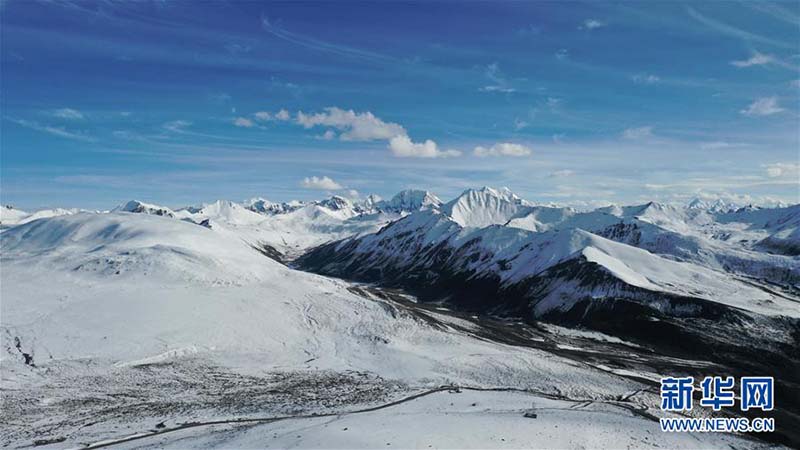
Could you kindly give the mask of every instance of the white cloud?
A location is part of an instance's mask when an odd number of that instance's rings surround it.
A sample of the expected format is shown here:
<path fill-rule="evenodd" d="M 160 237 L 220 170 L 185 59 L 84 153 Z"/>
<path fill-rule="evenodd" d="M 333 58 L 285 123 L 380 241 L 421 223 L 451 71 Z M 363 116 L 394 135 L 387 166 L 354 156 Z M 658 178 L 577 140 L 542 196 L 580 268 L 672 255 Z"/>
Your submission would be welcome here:
<path fill-rule="evenodd" d="M 549 177 L 557 178 L 568 177 L 575 175 L 575 171 L 567 169 L 563 169 L 565 170 L 560 170 L 552 172 Z"/>
<path fill-rule="evenodd" d="M 515 130 L 520 130 L 525 128 L 529 126 L 529 122 L 526 121 L 519 118 L 516 118 L 514 122 L 514 126 Z"/>
<path fill-rule="evenodd" d="M 272 115 L 270 112 L 264 111 L 260 111 L 253 114 L 253 115 L 256 120 L 264 122 L 264 121 L 268 121 L 272 120 Z"/>
<path fill-rule="evenodd" d="M 632 77 L 632 79 L 635 83 L 642 84 L 655 84 L 661 81 L 660 77 L 652 74 L 637 74 Z"/>
<path fill-rule="evenodd" d="M 548 97 L 546 100 L 546 105 L 551 109 L 553 109 L 559 106 L 562 102 L 562 100 L 558 98 L 552 97 Z"/>
<path fill-rule="evenodd" d="M 641 139 L 648 138 L 653 136 L 653 126 L 642 126 L 644 127 L 629 128 L 623 131 L 622 137 L 626 139 L 636 140 Z"/>
<path fill-rule="evenodd" d="M 192 123 L 188 121 L 182 120 L 176 120 L 165 123 L 162 127 L 167 130 L 178 133 L 184 132 L 184 129 L 190 126 Z"/>
<path fill-rule="evenodd" d="M 252 120 L 244 117 L 236 117 L 238 118 L 234 119 L 233 124 L 238 127 L 250 128 L 256 125 L 254 123 Z"/>
<path fill-rule="evenodd" d="M 772 97 L 766 97 L 757 99 L 745 109 L 739 111 L 741 114 L 749 116 L 766 116 L 778 113 L 785 110 L 779 106 L 777 97 Z"/>
<path fill-rule="evenodd" d="M 210 94 L 209 97 L 212 101 L 221 102 L 226 102 L 231 100 L 232 98 L 229 94 L 225 93 L 218 93 L 214 94 Z"/>
<path fill-rule="evenodd" d="M 496 143 L 488 148 L 480 146 L 475 147 L 474 154 L 479 157 L 496 156 L 505 156 L 520 157 L 529 156 L 532 152 L 530 148 L 520 144 L 512 143 Z"/>
<path fill-rule="evenodd" d="M 70 131 L 62 127 L 40 124 L 34 121 L 11 119 L 10 120 L 19 125 L 34 130 L 44 132 L 57 136 L 70 139 L 88 142 L 94 142 L 95 139 L 87 135 Z"/>
<path fill-rule="evenodd" d="M 267 111 L 260 111 L 253 114 L 254 119 L 258 121 L 265 122 L 274 120 L 281 121 L 287 121 L 291 119 L 290 113 L 286 109 L 282 109 L 275 113 L 271 113 Z"/>
<path fill-rule="evenodd" d="M 732 143 L 724 141 L 714 141 L 712 142 L 705 142 L 700 145 L 701 149 L 706 150 L 715 150 L 719 149 L 740 147 L 747 146 L 747 144 L 741 143 Z"/>
<path fill-rule="evenodd" d="M 773 56 L 755 52 L 750 58 L 746 60 L 740 60 L 730 62 L 734 66 L 742 68 L 747 67 L 759 65 L 763 65 L 771 63 L 775 61 Z"/>
<path fill-rule="evenodd" d="M 352 110 L 345 110 L 335 107 L 327 107 L 323 113 L 307 114 L 298 111 L 296 118 L 296 123 L 308 129 L 318 126 L 329 127 L 319 138 L 327 140 L 335 138 L 338 130 L 339 139 L 345 141 L 360 141 L 383 140 L 388 141 L 388 147 L 394 156 L 399 157 L 437 158 L 460 156 L 462 152 L 455 150 L 443 150 L 438 147 L 437 143 L 429 139 L 419 143 L 412 142 L 404 127 L 396 123 L 385 122 L 370 112 L 357 113 Z M 288 116 L 288 112 L 282 110 L 274 117 Z"/>
<path fill-rule="evenodd" d="M 438 158 L 442 158 L 460 156 L 462 152 L 455 150 L 440 150 L 435 142 L 431 140 L 427 140 L 422 143 L 415 143 L 406 135 L 397 135 L 390 139 L 389 143 L 389 147 L 393 154 L 398 157 Z"/>
<path fill-rule="evenodd" d="M 341 131 L 339 136 L 341 140 L 352 141 L 387 140 L 397 136 L 406 134 L 405 129 L 400 124 L 384 122 L 375 116 L 371 112 L 357 113 L 352 110 L 345 110 L 335 107 L 327 107 L 324 112 L 308 115 L 298 111 L 297 118 L 297 123 L 308 129 L 318 126 L 332 127 Z"/>
<path fill-rule="evenodd" d="M 796 179 L 800 174 L 800 163 L 775 163 L 762 166 L 766 168 L 767 176 L 771 178 L 786 177 L 793 177 Z"/>
<path fill-rule="evenodd" d="M 600 21 L 596 19 L 587 19 L 582 23 L 584 24 L 578 28 L 581 29 L 592 30 L 606 26 L 606 23 Z"/>
<path fill-rule="evenodd" d="M 482 87 L 478 90 L 485 92 L 489 92 L 512 93 L 516 91 L 510 84 L 500 69 L 497 62 L 488 65 L 485 71 L 486 77 L 490 79 L 493 84 Z"/>
<path fill-rule="evenodd" d="M 514 88 L 495 85 L 490 85 L 479 88 L 480 91 L 485 92 L 493 92 L 508 93 L 512 93 L 516 91 Z"/>
<path fill-rule="evenodd" d="M 555 54 L 556 59 L 560 60 L 564 60 L 568 58 L 569 57 L 569 53 L 567 49 L 562 48 L 558 50 L 557 50 Z"/>
<path fill-rule="evenodd" d="M 63 119 L 74 120 L 81 120 L 86 117 L 79 111 L 74 109 L 68 108 L 63 108 L 52 111 L 52 115 L 59 118 Z"/>
<path fill-rule="evenodd" d="M 344 187 L 327 176 L 319 177 L 313 176 L 311 177 L 307 177 L 302 180 L 301 185 L 305 188 L 309 189 L 322 190 L 338 190 Z"/>

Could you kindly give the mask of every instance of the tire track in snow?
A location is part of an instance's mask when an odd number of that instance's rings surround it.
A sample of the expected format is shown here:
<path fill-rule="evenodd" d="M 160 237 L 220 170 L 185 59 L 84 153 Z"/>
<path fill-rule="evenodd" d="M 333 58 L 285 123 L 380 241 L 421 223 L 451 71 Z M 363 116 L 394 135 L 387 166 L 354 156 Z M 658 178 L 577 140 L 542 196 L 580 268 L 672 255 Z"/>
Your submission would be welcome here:
<path fill-rule="evenodd" d="M 427 396 L 442 392 L 459 393 L 463 390 L 483 392 L 517 392 L 557 400 L 574 402 L 582 408 L 593 403 L 605 403 L 623 408 L 640 417 L 654 421 L 659 420 L 647 412 L 647 407 L 643 405 L 626 404 L 618 401 L 594 400 L 583 400 L 571 399 L 565 396 L 519 388 L 503 387 L 496 387 L 492 388 L 467 386 L 446 385 L 427 390 L 387 403 L 371 407 L 349 411 L 325 413 L 318 413 L 271 417 L 224 419 L 211 421 L 182 423 L 174 427 L 140 433 L 119 438 L 103 440 L 77 448 L 81 450 L 103 448 L 115 445 L 163 435 L 168 433 L 195 428 L 218 425 L 239 424 L 265 424 L 294 419 L 307 419 L 327 417 L 335 417 L 372 412 L 389 408 Z"/>

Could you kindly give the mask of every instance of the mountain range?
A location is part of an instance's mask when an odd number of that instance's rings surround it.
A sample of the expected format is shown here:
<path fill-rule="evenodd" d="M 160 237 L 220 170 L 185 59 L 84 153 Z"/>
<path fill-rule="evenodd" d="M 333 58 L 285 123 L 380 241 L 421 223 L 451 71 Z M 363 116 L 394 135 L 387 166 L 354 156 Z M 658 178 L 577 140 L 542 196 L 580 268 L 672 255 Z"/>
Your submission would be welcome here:
<path fill-rule="evenodd" d="M 132 200 L 108 211 L 48 210 L 30 214 L 8 207 L 0 210 L 2 372 L 9 408 L 4 409 L 4 422 L 15 423 L 1 439 L 4 446 L 38 442 L 87 444 L 138 433 L 151 427 L 276 415 L 335 414 L 358 407 L 373 407 L 425 392 L 431 399 L 407 407 L 434 426 L 466 428 L 471 417 L 504 429 L 510 414 L 521 418 L 520 401 L 551 405 L 557 413 L 539 412 L 540 422 L 570 433 L 539 435 L 522 423 L 506 435 L 520 446 L 546 446 L 561 438 L 565 447 L 589 446 L 597 436 L 581 429 L 595 426 L 609 445 L 651 446 L 645 441 L 659 402 L 653 386 L 662 375 L 692 374 L 773 375 L 782 406 L 773 413 L 783 428 L 772 442 L 797 443 L 800 359 L 800 205 L 772 208 L 696 202 L 683 206 L 654 203 L 583 210 L 528 202 L 506 189 L 470 189 L 446 203 L 427 191 L 406 190 L 385 201 L 373 196 L 356 202 L 337 196 L 318 201 L 275 203 L 259 198 L 240 203 L 225 201 L 175 209 Z M 161 443 L 168 446 L 249 445 L 279 434 L 283 446 L 297 434 L 301 446 L 314 447 L 328 433 L 322 423 L 279 430 L 265 422 L 251 431 L 219 430 Z M 726 435 L 674 436 L 667 436 L 669 447 L 760 445 L 754 441 Z M 368 412 L 364 423 L 398 423 L 389 429 L 395 444 L 417 446 L 401 424 L 409 411 Z M 453 433 L 443 447 L 498 446 L 489 436 Z M 443 386 L 469 387 L 457 415 Z M 375 447 L 368 439 L 358 446 Z"/>

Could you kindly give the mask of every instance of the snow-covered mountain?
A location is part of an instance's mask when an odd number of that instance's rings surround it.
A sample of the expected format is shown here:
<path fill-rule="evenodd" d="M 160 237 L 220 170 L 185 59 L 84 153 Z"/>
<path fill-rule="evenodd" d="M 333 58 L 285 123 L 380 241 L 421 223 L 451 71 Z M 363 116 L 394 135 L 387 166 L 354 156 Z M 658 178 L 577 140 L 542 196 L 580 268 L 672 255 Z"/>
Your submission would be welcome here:
<path fill-rule="evenodd" d="M 118 206 L 111 211 L 116 212 L 126 212 L 156 215 L 170 217 L 175 217 L 175 213 L 169 208 L 146 203 L 136 200 L 132 200 L 128 202 Z"/>
<path fill-rule="evenodd" d="M 424 209 L 437 208 L 441 206 L 442 202 L 437 196 L 427 191 L 409 189 L 400 192 L 387 201 L 376 201 L 371 198 L 367 198 L 367 204 L 378 210 L 386 212 L 405 213 L 413 212 Z"/>
<path fill-rule="evenodd" d="M 75 209 L 70 209 L 58 208 L 38 210 L 32 213 L 17 209 L 12 206 L 9 205 L 0 207 L 0 230 L 8 228 L 16 225 L 20 225 L 38 219 L 78 213 L 81 210 Z"/>
<path fill-rule="evenodd" d="M 351 238 L 316 249 L 298 260 L 301 265 L 323 273 L 408 285 L 417 284 L 425 286 L 442 282 L 449 284 L 452 276 L 467 282 L 493 283 L 498 290 L 508 290 L 558 265 L 577 260 L 592 263 L 610 276 L 636 288 L 707 300 L 765 314 L 800 316 L 800 309 L 792 302 L 750 286 L 721 270 L 705 267 L 695 255 L 716 249 L 713 244 L 695 235 L 683 236 L 673 230 L 690 228 L 693 219 L 683 210 L 654 203 L 639 206 L 603 209 L 588 213 L 578 213 L 573 210 L 531 206 L 509 192 L 484 188 L 476 191 L 468 191 L 439 209 L 421 211 L 394 222 L 377 233 Z M 741 247 L 740 257 L 750 256 L 755 264 L 773 265 L 776 272 L 785 269 L 786 282 L 800 281 L 800 264 L 794 258 L 761 254 Z M 573 285 L 571 302 L 536 301 L 532 306 L 534 315 L 541 315 L 553 309 L 567 310 L 581 298 L 613 297 L 620 294 L 615 291 L 580 290 Z M 773 216 L 794 215 L 792 211 L 773 211 Z M 791 227 L 793 222 L 781 221 L 783 227 Z"/>
<path fill-rule="evenodd" d="M 346 415 L 349 410 L 386 403 L 416 394 L 431 395 L 422 414 L 453 427 L 468 426 L 464 419 L 451 420 L 454 401 L 465 402 L 488 422 L 519 416 L 532 402 L 566 410 L 587 398 L 608 399 L 624 395 L 640 395 L 656 403 L 640 382 L 534 348 L 518 347 L 472 336 L 472 322 L 430 311 L 423 313 L 365 293 L 348 283 L 290 269 L 267 258 L 237 237 L 182 220 L 151 214 L 115 212 L 78 214 L 33 221 L 0 233 L 2 362 L 5 396 L 3 446 L 29 445 L 72 446 L 148 434 L 148 430 L 216 420 L 328 413 Z M 551 426 L 566 429 L 577 421 L 593 425 L 610 435 L 645 437 L 650 421 L 630 415 L 626 408 L 603 403 L 601 408 L 541 417 Z M 481 389 L 507 386 L 511 392 L 465 394 L 457 398 L 438 386 L 455 384 Z M 506 435 L 531 445 L 545 445 L 556 436 L 539 437 L 520 428 Z M 445 444 L 492 446 L 488 437 L 468 439 L 454 433 Z M 374 419 L 393 423 L 405 414 L 388 410 Z M 589 437 L 575 434 L 567 442 L 571 446 L 587 445 Z M 409 430 L 399 424 L 383 426 L 399 438 Z M 185 440 L 160 441 L 159 446 L 186 446 Z M 312 448 L 321 432 L 303 433 Z M 204 209 L 234 212 L 238 209 L 220 204 Z M 259 441 L 274 438 L 269 427 Z M 739 440 L 723 436 L 715 445 Z M 509 411 L 499 405 L 517 404 Z"/>
<path fill-rule="evenodd" d="M 664 375 L 716 373 L 775 375 L 780 393 L 796 387 L 800 328 L 800 205 L 778 208 L 718 208 L 712 205 L 679 206 L 654 203 L 583 211 L 525 201 L 505 188 L 469 190 L 446 204 L 426 191 L 404 191 L 386 201 L 372 196 L 360 202 L 334 196 L 320 201 L 275 203 L 260 198 L 242 204 L 223 200 L 194 207 L 173 209 L 132 200 L 109 212 L 50 211 L 30 214 L 12 209 L 1 210 L 0 257 L 0 363 L 6 400 L 0 420 L 11 425 L 0 439 L 3 446 L 52 445 L 75 446 L 172 427 L 240 418 L 332 414 L 352 431 L 363 424 L 381 424 L 391 442 L 418 446 L 406 431 L 420 425 L 450 429 L 444 447 L 497 447 L 495 437 L 455 432 L 490 423 L 518 447 L 594 446 L 599 432 L 608 444 L 647 447 L 658 411 L 657 380 Z M 280 446 L 320 447 L 331 439 L 345 446 L 375 447 L 378 438 L 336 441 L 327 422 L 319 416 L 281 428 L 269 421 L 252 427 L 215 429 L 199 434 L 176 432 L 145 443 L 162 446 L 257 446 L 268 440 Z M 684 435 L 673 433 L 654 444 L 671 447 L 752 447 L 756 442 L 725 435 Z M 796 443 L 799 407 L 788 397 L 776 413 L 785 428 L 779 442 Z M 537 422 L 564 432 L 535 434 L 523 414 L 531 402 L 539 409 Z M 359 408 L 367 410 L 361 423 L 346 414 Z M 399 399 L 419 394 L 423 397 L 400 405 Z"/>
<path fill-rule="evenodd" d="M 270 202 L 269 200 L 262 198 L 253 198 L 244 202 L 243 206 L 252 211 L 263 214 L 281 214 L 293 211 L 303 206 L 303 202 L 296 201 L 276 203 Z"/>
<path fill-rule="evenodd" d="M 517 215 L 529 209 L 531 205 L 514 194 L 507 188 L 498 190 L 488 187 L 484 187 L 478 190 L 467 190 L 455 199 L 443 205 L 441 209 L 443 213 L 447 214 L 454 222 L 466 228 L 479 228 L 491 225 L 500 225 L 504 224 Z"/>
<path fill-rule="evenodd" d="M 434 195 L 425 191 L 405 190 L 394 196 L 391 200 L 385 201 L 376 196 L 369 196 L 362 201 L 352 201 L 339 195 L 316 201 L 296 201 L 275 203 L 263 198 L 254 198 L 241 203 L 223 200 L 197 206 L 180 208 L 175 210 L 134 200 L 123 204 L 113 211 L 161 215 L 199 224 L 223 234 L 234 236 L 280 260 L 292 259 L 312 247 L 334 240 L 375 231 L 393 220 L 415 211 L 438 207 L 442 202 Z"/>
<path fill-rule="evenodd" d="M 779 360 L 800 330 L 800 258 L 764 252 L 762 236 L 774 236 L 792 242 L 796 237 L 796 216 L 800 206 L 719 213 L 652 203 L 627 207 L 609 207 L 583 213 L 571 209 L 533 206 L 506 192 L 484 189 L 466 192 L 441 208 L 417 212 L 396 221 L 376 232 L 323 245 L 302 256 L 296 264 L 312 272 L 409 290 L 428 302 L 442 302 L 460 309 L 499 315 L 585 326 L 629 339 L 670 346 L 670 340 L 696 342 L 696 348 L 738 347 L 738 357 L 764 352 Z M 735 328 L 742 339 L 731 342 L 730 329 Z"/>

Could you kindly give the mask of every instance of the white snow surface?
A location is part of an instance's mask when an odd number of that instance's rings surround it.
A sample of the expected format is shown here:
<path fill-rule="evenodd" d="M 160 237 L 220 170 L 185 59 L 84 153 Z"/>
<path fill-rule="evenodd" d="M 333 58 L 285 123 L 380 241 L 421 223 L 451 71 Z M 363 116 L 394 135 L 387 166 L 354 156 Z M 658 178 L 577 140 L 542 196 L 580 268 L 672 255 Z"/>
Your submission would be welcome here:
<path fill-rule="evenodd" d="M 750 448 L 758 444 L 720 433 L 697 435 L 685 433 L 664 433 L 642 424 L 642 420 L 620 406 L 602 402 L 568 402 L 519 393 L 466 391 L 458 394 L 441 392 L 387 409 L 359 414 L 344 414 L 332 417 L 289 420 L 249 427 L 240 431 L 231 426 L 224 426 L 181 432 L 174 436 L 182 448 L 207 448 L 211 446 L 222 446 L 226 448 L 261 448 L 265 447 L 311 449 L 329 448 L 340 449 L 375 449 L 379 448 L 424 449 L 509 449 L 532 448 L 582 449 L 589 448 L 662 448 L 679 449 L 739 447 Z M 121 448 L 142 448 L 140 443 L 123 444 Z M 523 417 L 526 411 L 536 412 L 536 419 Z M 155 448 L 161 445 L 157 441 L 143 448 Z"/>
<path fill-rule="evenodd" d="M 404 214 L 373 213 L 348 216 L 320 204 L 303 205 L 287 213 L 261 214 L 234 203 L 221 201 L 196 209 L 175 210 L 175 217 L 128 212 L 56 214 L 17 225 L 0 232 L 0 328 L 3 389 L 34 390 L 64 376 L 77 374 L 96 380 L 156 364 L 205 361 L 235 375 L 301 371 L 366 372 L 403 383 L 416 390 L 451 383 L 485 387 L 506 386 L 588 400 L 587 405 L 516 392 L 439 393 L 398 406 L 360 415 L 282 422 L 241 429 L 218 428 L 127 444 L 185 448 L 218 445 L 228 447 L 373 448 L 391 443 L 393 447 L 487 448 L 616 446 L 694 448 L 728 445 L 747 448 L 756 444 L 733 436 L 661 434 L 656 425 L 606 401 L 643 388 L 640 383 L 534 348 L 512 347 L 477 338 L 453 328 L 457 320 L 441 330 L 382 301 L 353 294 L 350 283 L 293 270 L 264 256 L 252 247 L 261 241 L 297 251 L 328 240 L 373 231 Z M 498 255 L 518 255 L 510 273 L 519 274 L 539 263 L 542 269 L 566 258 L 582 257 L 599 264 L 627 283 L 656 290 L 702 289 L 710 299 L 765 313 L 776 307 L 785 313 L 787 305 L 752 305 L 760 297 L 740 283 L 731 283 L 716 271 L 666 259 L 582 230 L 535 232 L 502 225 L 529 205 L 505 191 L 484 192 L 450 204 L 443 215 L 434 206 L 407 216 L 404 226 L 420 232 L 426 241 L 467 240 L 480 235 L 486 249 Z M 120 429 L 114 421 L 96 426 L 104 438 L 119 436 Z M 532 405 L 539 409 L 539 419 L 524 419 L 520 413 Z M 37 368 L 28 367 L 20 359 L 19 350 L 33 355 Z M 72 436 L 58 447 L 79 445 L 87 439 Z M 532 240 L 543 245 L 535 252 L 521 249 Z M 163 417 L 141 418 L 151 426 Z"/>
<path fill-rule="evenodd" d="M 0 229 L 8 228 L 13 226 L 27 223 L 38 219 L 78 213 L 81 210 L 75 209 L 71 209 L 57 208 L 40 210 L 30 213 L 10 207 L 0 207 Z"/>
<path fill-rule="evenodd" d="M 497 224 L 505 224 L 510 219 L 524 210 L 528 209 L 530 205 L 506 188 L 498 190 L 488 187 L 484 187 L 478 190 L 467 190 L 458 197 L 442 206 L 441 210 L 455 222 L 464 227 L 471 228 L 480 228 Z"/>

